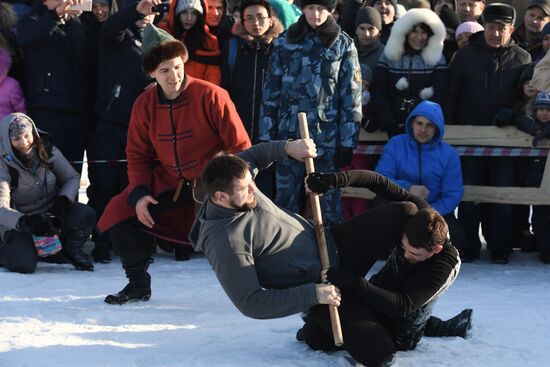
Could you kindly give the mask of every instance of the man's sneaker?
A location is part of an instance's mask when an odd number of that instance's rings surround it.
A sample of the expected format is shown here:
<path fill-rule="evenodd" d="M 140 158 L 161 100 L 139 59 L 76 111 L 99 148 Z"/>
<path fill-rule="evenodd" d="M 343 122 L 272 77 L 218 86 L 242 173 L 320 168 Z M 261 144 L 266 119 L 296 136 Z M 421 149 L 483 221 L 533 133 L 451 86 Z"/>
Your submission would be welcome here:
<path fill-rule="evenodd" d="M 107 296 L 104 301 L 109 304 L 116 304 L 120 305 L 125 304 L 130 302 L 147 301 L 151 298 L 151 288 L 140 288 L 136 287 L 129 283 L 121 291 L 116 294 L 110 295 Z"/>

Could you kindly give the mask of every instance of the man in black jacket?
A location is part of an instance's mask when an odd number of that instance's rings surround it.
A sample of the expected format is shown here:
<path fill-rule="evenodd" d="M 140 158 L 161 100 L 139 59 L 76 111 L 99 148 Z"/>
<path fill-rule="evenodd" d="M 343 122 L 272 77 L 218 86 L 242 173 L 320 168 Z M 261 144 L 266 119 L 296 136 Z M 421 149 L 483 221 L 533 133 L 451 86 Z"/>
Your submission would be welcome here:
<path fill-rule="evenodd" d="M 133 103 L 150 82 L 141 67 L 142 49 L 142 30 L 148 23 L 152 23 L 155 14 L 152 10 L 153 0 L 142 0 L 138 3 L 130 3 L 108 19 L 102 27 L 100 37 L 100 57 L 97 94 L 94 110 L 97 122 L 91 138 L 91 146 L 88 152 L 88 160 L 124 160 L 128 126 Z M 89 166 L 90 185 L 87 191 L 90 206 L 95 210 L 98 218 L 102 215 L 105 207 L 111 198 L 127 186 L 126 163 L 94 163 Z M 96 262 L 110 262 L 110 244 L 108 233 L 100 235 L 94 235 L 95 247 L 92 254 Z"/>
<path fill-rule="evenodd" d="M 459 51 L 450 67 L 449 91 L 446 120 L 448 124 L 479 125 L 500 125 L 500 121 L 505 119 L 506 110 L 509 110 L 520 97 L 517 87 L 523 66 L 531 62 L 531 56 L 511 39 L 516 13 L 511 6 L 503 4 L 490 4 L 485 9 L 483 15 L 485 30 L 472 35 L 469 44 Z M 462 157 L 463 185 L 515 186 L 516 177 L 515 162 L 509 158 L 497 157 Z M 489 206 L 489 218 L 483 224 L 486 229 L 490 246 L 492 259 L 495 263 L 507 263 L 511 249 L 513 206 L 505 204 L 494 204 Z M 459 219 L 465 231 L 467 248 L 461 249 L 463 258 L 470 261 L 479 257 L 481 245 L 478 233 L 480 218 L 480 206 L 470 202 L 463 202 L 459 207 Z"/>

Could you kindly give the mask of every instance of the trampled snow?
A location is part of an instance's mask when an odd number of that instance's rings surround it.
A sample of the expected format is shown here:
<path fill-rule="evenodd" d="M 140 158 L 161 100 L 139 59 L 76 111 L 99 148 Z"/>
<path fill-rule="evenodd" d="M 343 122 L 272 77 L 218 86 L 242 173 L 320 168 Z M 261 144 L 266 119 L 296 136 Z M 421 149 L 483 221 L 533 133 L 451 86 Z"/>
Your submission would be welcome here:
<path fill-rule="evenodd" d="M 118 306 L 103 303 L 105 295 L 121 290 L 126 283 L 117 257 L 112 264 L 97 264 L 94 273 L 74 271 L 71 266 L 40 263 L 35 274 L 26 275 L 10 273 L 0 267 L 0 367 L 34 366 L 47 367 L 71 366 L 162 367 L 179 366 L 349 366 L 342 353 L 327 354 L 309 350 L 306 345 L 295 340 L 295 331 L 303 325 L 299 315 L 273 320 L 254 320 L 242 316 L 228 300 L 206 260 L 199 255 L 187 262 L 176 262 L 168 254 L 157 255 L 150 269 L 153 281 L 153 294 L 150 301 Z M 473 327 L 468 338 L 423 338 L 415 351 L 397 353 L 397 362 L 400 367 L 425 366 L 472 366 L 495 367 L 510 366 L 550 366 L 550 266 L 541 264 L 534 254 L 514 253 L 509 265 L 494 265 L 486 260 L 464 265 L 455 283 L 436 305 L 435 314 L 444 318 L 451 317 L 465 308 L 474 308 Z"/>

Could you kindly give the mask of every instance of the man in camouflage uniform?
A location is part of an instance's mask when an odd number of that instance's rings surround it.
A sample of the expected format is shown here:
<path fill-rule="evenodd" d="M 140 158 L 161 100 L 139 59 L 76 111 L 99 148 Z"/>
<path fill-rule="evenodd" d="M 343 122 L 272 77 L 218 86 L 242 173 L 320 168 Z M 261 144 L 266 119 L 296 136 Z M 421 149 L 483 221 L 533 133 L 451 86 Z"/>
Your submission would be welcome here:
<path fill-rule="evenodd" d="M 297 139 L 300 135 L 297 112 L 306 112 L 310 135 L 317 145 L 318 157 L 315 161 L 316 169 L 323 172 L 334 172 L 351 161 L 353 150 L 357 144 L 361 114 L 361 78 L 357 52 L 352 39 L 346 34 L 342 32 L 331 15 L 336 5 L 336 0 L 301 0 L 303 15 L 275 43 L 274 50 L 270 60 L 270 68 L 264 87 L 263 103 L 260 116 L 258 141 Z M 275 201 L 277 205 L 293 212 L 300 212 L 300 195 L 302 191 L 305 167 L 301 161 L 286 160 L 278 163 L 276 171 L 276 179 L 277 191 Z M 339 189 L 325 194 L 321 200 L 325 223 L 329 225 L 341 222 L 342 216 Z"/>

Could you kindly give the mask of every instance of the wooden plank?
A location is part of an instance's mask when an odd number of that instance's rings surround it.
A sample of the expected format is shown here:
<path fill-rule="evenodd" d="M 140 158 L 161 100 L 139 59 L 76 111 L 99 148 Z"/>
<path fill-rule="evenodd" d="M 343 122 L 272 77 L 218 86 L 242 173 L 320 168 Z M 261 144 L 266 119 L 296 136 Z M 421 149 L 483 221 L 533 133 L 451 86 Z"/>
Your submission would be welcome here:
<path fill-rule="evenodd" d="M 532 136 L 523 132 L 512 126 L 503 127 L 489 126 L 455 125 L 446 125 L 444 140 L 452 145 L 483 146 L 520 147 L 532 147 Z M 386 132 L 377 131 L 373 133 L 368 133 L 365 129 L 361 129 L 359 141 L 380 142 L 388 141 Z M 541 141 L 538 148 L 550 148 L 550 140 L 546 139 Z"/>
<path fill-rule="evenodd" d="M 512 204 L 535 205 L 550 205 L 550 195 L 537 188 L 507 187 L 471 186 L 465 184 L 465 193 L 461 201 L 468 201 L 489 203 Z M 356 188 L 348 187 L 340 189 L 343 197 L 351 197 L 367 199 L 373 199 L 376 193 L 364 188 Z"/>

